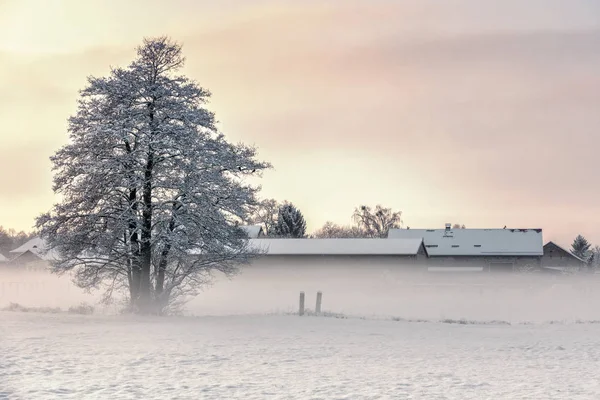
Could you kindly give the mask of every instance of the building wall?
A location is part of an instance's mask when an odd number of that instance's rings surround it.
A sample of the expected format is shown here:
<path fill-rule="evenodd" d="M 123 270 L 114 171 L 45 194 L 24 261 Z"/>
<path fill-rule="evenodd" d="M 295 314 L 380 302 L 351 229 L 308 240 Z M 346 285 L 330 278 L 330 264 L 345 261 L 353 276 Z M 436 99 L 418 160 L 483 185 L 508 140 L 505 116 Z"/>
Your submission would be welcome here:
<path fill-rule="evenodd" d="M 541 257 L 533 257 L 497 256 L 493 257 L 481 256 L 472 256 L 450 257 L 440 256 L 429 258 L 427 265 L 437 267 L 458 267 L 483 268 L 483 272 L 512 272 L 521 268 L 526 268 L 539 269 Z"/>
<path fill-rule="evenodd" d="M 252 265 L 256 267 L 266 267 L 274 269 L 286 269 L 302 271 L 325 270 L 333 272 L 347 270 L 368 272 L 374 270 L 388 270 L 400 273 L 427 273 L 430 267 L 472 267 L 481 268 L 483 272 L 512 272 L 522 267 L 528 267 L 536 270 L 540 268 L 541 257 L 516 257 L 512 256 L 500 257 L 467 256 L 459 257 L 428 257 L 423 252 L 414 256 L 264 256 L 254 261 Z"/>
<path fill-rule="evenodd" d="M 48 268 L 48 263 L 43 260 L 32 252 L 28 251 L 6 263 L 2 263 L 8 267 L 26 270 L 44 270 Z"/>
<path fill-rule="evenodd" d="M 303 268 L 308 270 L 328 268 L 370 269 L 386 268 L 401 269 L 413 269 L 416 267 L 425 265 L 427 261 L 427 257 L 423 254 L 415 256 L 323 256 L 304 255 L 300 256 L 293 255 L 281 256 L 263 256 L 253 261 L 250 267 L 264 267 L 288 269 L 292 269 Z"/>
<path fill-rule="evenodd" d="M 584 263 L 574 257 L 568 252 L 557 246 L 553 243 L 549 243 L 544 246 L 544 255 L 542 258 L 542 266 L 547 267 L 559 267 L 580 268 L 584 267 Z"/>

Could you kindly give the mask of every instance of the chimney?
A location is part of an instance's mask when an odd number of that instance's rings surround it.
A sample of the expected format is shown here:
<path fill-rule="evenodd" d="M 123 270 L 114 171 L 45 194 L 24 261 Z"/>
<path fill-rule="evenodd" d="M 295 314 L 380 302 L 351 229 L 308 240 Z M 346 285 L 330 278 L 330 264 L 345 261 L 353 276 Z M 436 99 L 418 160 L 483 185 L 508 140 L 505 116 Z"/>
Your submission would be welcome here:
<path fill-rule="evenodd" d="M 451 229 L 451 223 L 446 223 L 445 225 L 445 229 L 446 231 L 450 231 Z"/>

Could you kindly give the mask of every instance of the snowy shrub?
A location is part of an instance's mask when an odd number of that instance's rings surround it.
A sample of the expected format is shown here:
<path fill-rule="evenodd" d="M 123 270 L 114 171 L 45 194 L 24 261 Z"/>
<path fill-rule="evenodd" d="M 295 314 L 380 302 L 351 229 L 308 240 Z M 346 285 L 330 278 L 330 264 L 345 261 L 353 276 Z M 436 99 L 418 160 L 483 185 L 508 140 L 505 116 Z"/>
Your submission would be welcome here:
<path fill-rule="evenodd" d="M 84 302 L 77 306 L 71 307 L 68 310 L 69 313 L 74 314 L 86 315 L 90 315 L 94 313 L 94 307 Z"/>
<path fill-rule="evenodd" d="M 17 303 L 10 303 L 8 307 L 4 308 L 3 311 L 20 312 L 24 312 L 47 313 L 61 313 L 61 308 L 45 307 L 28 307 L 21 305 Z"/>

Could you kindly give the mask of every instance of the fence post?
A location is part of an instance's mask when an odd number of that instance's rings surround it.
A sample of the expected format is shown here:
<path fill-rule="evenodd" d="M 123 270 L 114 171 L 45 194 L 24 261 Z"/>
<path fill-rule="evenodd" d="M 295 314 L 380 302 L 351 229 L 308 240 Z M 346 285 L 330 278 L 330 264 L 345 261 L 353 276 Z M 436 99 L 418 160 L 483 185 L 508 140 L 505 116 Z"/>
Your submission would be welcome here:
<path fill-rule="evenodd" d="M 305 294 L 302 290 L 300 293 L 299 302 L 299 316 L 303 316 L 305 311 Z"/>
<path fill-rule="evenodd" d="M 316 303 L 315 312 L 318 314 L 322 313 L 321 312 L 322 296 L 322 292 L 320 291 L 317 292 Z"/>

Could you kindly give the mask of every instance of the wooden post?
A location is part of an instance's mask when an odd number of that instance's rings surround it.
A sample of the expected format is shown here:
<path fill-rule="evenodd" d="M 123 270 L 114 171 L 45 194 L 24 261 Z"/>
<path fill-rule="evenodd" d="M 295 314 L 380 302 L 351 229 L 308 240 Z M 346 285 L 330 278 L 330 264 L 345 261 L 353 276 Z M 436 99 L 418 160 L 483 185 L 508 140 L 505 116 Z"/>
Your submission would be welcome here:
<path fill-rule="evenodd" d="M 320 291 L 317 292 L 316 303 L 315 312 L 318 314 L 322 313 L 321 312 L 322 296 L 322 292 Z"/>
<path fill-rule="evenodd" d="M 303 316 L 305 311 L 305 294 L 302 290 L 300 293 L 299 302 L 299 316 Z"/>

